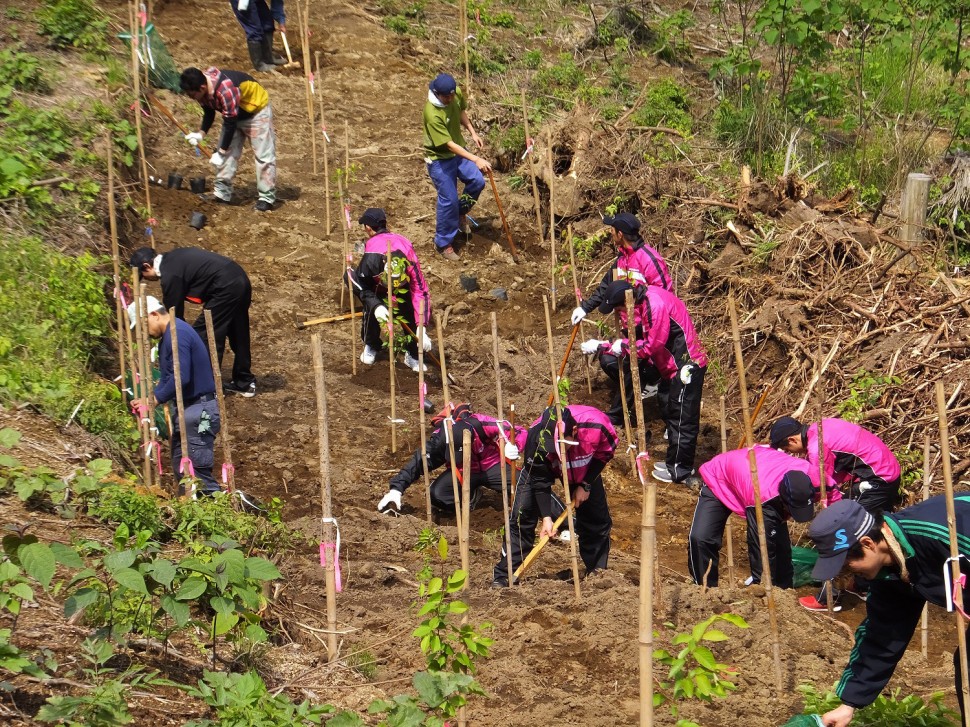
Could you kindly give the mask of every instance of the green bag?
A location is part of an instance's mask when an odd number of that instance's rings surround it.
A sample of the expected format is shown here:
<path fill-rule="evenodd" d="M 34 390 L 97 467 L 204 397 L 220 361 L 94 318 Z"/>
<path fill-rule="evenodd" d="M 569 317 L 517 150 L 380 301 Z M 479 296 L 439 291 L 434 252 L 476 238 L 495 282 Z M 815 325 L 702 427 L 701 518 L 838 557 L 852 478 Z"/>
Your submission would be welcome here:
<path fill-rule="evenodd" d="M 794 585 L 796 588 L 818 582 L 812 578 L 812 571 L 818 559 L 818 553 L 816 549 L 797 546 L 792 547 L 792 559 L 794 571 Z"/>
<path fill-rule="evenodd" d="M 173 59 L 152 23 L 148 23 L 143 32 L 139 32 L 138 54 L 141 67 L 147 67 L 149 80 L 152 86 L 177 93 L 181 93 L 180 82 L 180 74 Z M 122 40 L 130 41 L 131 33 L 122 33 L 117 36 Z"/>
<path fill-rule="evenodd" d="M 783 725 L 783 727 L 823 727 L 823 723 L 819 715 L 806 715 L 796 715 Z"/>

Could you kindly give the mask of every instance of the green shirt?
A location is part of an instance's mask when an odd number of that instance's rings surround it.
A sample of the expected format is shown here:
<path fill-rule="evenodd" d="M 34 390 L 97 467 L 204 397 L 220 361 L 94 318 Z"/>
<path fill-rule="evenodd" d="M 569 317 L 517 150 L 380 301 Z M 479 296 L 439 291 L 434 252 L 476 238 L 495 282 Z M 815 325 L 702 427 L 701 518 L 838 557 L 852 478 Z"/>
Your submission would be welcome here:
<path fill-rule="evenodd" d="M 466 104 L 460 89 L 456 89 L 455 97 L 447 106 L 439 108 L 429 101 L 426 102 L 423 113 L 423 147 L 427 158 L 434 160 L 449 159 L 456 155 L 447 146 L 449 140 L 464 147 L 464 141 L 461 129 L 461 114 L 466 108 Z"/>

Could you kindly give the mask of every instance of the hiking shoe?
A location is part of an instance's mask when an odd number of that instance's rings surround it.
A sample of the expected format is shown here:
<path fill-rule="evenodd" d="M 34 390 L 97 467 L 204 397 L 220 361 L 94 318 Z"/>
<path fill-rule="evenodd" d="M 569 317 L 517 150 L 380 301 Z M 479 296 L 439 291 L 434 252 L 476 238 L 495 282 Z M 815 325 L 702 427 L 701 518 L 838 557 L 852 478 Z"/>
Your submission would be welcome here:
<path fill-rule="evenodd" d="M 654 478 L 662 482 L 669 483 L 673 481 L 673 478 L 666 464 L 662 462 L 658 462 L 655 466 L 652 474 Z"/>
<path fill-rule="evenodd" d="M 406 351 L 404 357 L 404 364 L 414 372 L 421 372 L 421 363 L 418 359 L 411 356 L 409 352 Z M 427 373 L 427 366 L 425 365 L 423 370 Z M 363 354 L 362 359 L 363 361 Z"/>
<path fill-rule="evenodd" d="M 641 399 L 646 399 L 651 398 L 657 396 L 658 392 L 658 385 L 647 384 L 642 387 L 641 394 Z"/>
<path fill-rule="evenodd" d="M 263 212 L 272 211 L 273 207 L 273 203 L 263 200 L 258 200 L 254 206 L 254 210 L 259 212 Z"/>
<path fill-rule="evenodd" d="M 439 249 L 439 253 L 447 260 L 452 261 L 459 261 L 460 258 L 451 245 L 446 246 L 446 247 Z"/>
<path fill-rule="evenodd" d="M 490 585 L 490 588 L 495 590 L 505 588 L 509 586 L 508 580 L 504 578 L 494 578 Z"/>
<path fill-rule="evenodd" d="M 256 387 L 255 380 L 247 384 L 241 384 L 234 381 L 231 381 L 223 386 L 224 393 L 234 393 L 242 395 L 245 398 L 253 398 L 256 394 Z"/>
<path fill-rule="evenodd" d="M 360 356 L 360 361 L 366 365 L 372 365 L 375 363 L 378 351 L 372 348 L 368 345 L 365 345 L 364 349 Z"/>
<path fill-rule="evenodd" d="M 827 604 L 819 602 L 815 596 L 805 596 L 800 598 L 799 599 L 799 604 L 804 608 L 810 611 L 821 612 L 828 612 Z M 838 612 L 842 610 L 838 598 L 835 598 L 832 607 L 832 612 Z"/>

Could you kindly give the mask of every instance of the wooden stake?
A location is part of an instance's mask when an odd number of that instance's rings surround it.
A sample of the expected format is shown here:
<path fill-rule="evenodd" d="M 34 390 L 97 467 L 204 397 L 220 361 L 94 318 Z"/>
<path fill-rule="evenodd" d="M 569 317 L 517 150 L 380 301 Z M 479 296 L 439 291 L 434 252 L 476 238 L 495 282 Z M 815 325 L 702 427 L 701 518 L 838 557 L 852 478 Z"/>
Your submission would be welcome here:
<path fill-rule="evenodd" d="M 632 446 L 634 442 L 634 436 L 627 402 L 625 378 L 622 368 L 623 362 L 623 357 L 617 357 L 619 388 L 621 401 L 625 433 L 627 444 Z M 620 318 L 619 311 L 615 310 L 614 313 L 617 337 L 622 336 L 622 322 Z M 627 450 L 630 458 L 631 472 L 636 472 L 636 464 L 635 453 L 632 448 L 628 446 Z"/>
<path fill-rule="evenodd" d="M 468 46 L 468 38 L 469 34 L 468 21 L 467 17 L 468 13 L 467 0 L 459 0 L 459 7 L 460 16 L 459 31 L 461 35 L 461 45 L 463 50 L 464 68 L 464 93 L 466 99 L 470 99 L 472 94 L 470 80 L 470 70 Z"/>
<path fill-rule="evenodd" d="M 328 153 L 329 141 L 326 126 L 324 107 L 322 88 L 318 98 L 322 139 L 325 194 L 325 217 L 326 233 L 328 237 L 331 233 L 331 207 Z M 320 51 L 315 51 L 315 70 L 318 87 L 321 83 L 320 60 Z"/>
<path fill-rule="evenodd" d="M 338 174 L 337 185 L 342 207 L 341 214 L 343 221 L 343 253 L 348 284 L 347 286 L 341 285 L 341 310 L 343 306 L 343 297 L 345 288 L 349 294 L 349 303 L 351 311 L 349 321 L 352 355 L 352 374 L 356 375 L 357 369 L 356 365 L 357 361 L 356 347 L 357 335 L 354 324 L 355 308 L 354 300 L 355 294 L 353 288 L 356 284 L 355 272 L 352 267 L 352 258 L 350 250 L 349 233 L 349 208 L 344 198 L 343 185 L 340 177 Z"/>
<path fill-rule="evenodd" d="M 551 138 L 551 134 L 547 128 L 546 133 L 546 139 L 548 150 L 547 162 L 548 164 L 549 186 L 549 212 L 550 216 L 549 233 L 551 264 L 551 281 L 550 290 L 552 301 L 552 311 L 556 312 L 557 289 L 556 282 L 557 255 L 556 248 L 556 233 L 554 203 L 554 188 L 555 176 L 552 145 Z"/>
<path fill-rule="evenodd" d="M 146 210 L 148 217 L 148 228 L 149 246 L 154 248 L 153 241 L 152 209 L 150 191 L 150 184 L 142 130 L 142 115 L 140 79 L 138 53 L 139 35 L 139 29 L 136 6 L 133 1 L 129 6 L 129 11 L 131 27 L 131 53 L 133 92 L 135 103 L 134 118 L 142 178 L 146 202 Z M 136 289 L 133 293 L 138 293 Z"/>
<path fill-rule="evenodd" d="M 180 437 L 182 458 L 178 464 L 178 490 L 179 496 L 186 495 L 191 499 L 195 496 L 195 481 L 194 472 L 191 478 L 191 483 L 189 492 L 183 492 L 182 480 L 187 476 L 183 465 L 184 461 L 189 458 L 188 440 L 185 417 L 183 392 L 182 388 L 181 367 L 178 347 L 177 320 L 174 306 L 169 309 L 173 363 L 178 423 L 180 431 Z"/>
<path fill-rule="evenodd" d="M 540 247 L 543 240 L 541 212 L 540 200 L 536 178 L 535 165 L 535 158 L 534 139 L 533 142 L 533 149 L 527 152 L 527 164 L 530 174 L 535 210 L 538 240 Z M 523 87 L 521 90 L 521 97 L 524 121 L 524 130 L 527 148 L 531 140 L 529 128 L 528 109 L 526 103 L 525 91 Z"/>
<path fill-rule="evenodd" d="M 783 686 L 780 645 L 775 600 L 772 586 L 770 562 L 768 556 L 760 485 L 753 445 L 749 450 L 749 463 L 751 472 L 756 518 L 762 562 L 762 582 L 766 590 L 771 631 L 776 694 L 781 698 Z M 754 443 L 752 425 L 748 405 L 748 393 L 733 290 L 729 295 L 729 308 L 737 369 L 739 378 L 743 419 L 747 441 Z"/>
<path fill-rule="evenodd" d="M 573 238 L 572 225 L 570 222 L 567 227 L 567 246 L 569 250 L 570 262 L 577 306 L 581 305 L 582 299 L 582 291 L 579 285 L 573 243 Z M 589 357 L 585 357 L 585 372 L 586 376 L 588 393 L 592 394 L 591 383 L 591 375 L 590 370 L 591 366 Z M 583 330 L 584 321 L 580 321 L 580 329 Z"/>
<path fill-rule="evenodd" d="M 316 122 L 313 104 L 313 73 L 311 69 L 309 44 L 310 40 L 308 21 L 300 7 L 300 2 L 296 3 L 298 22 L 301 30 L 305 86 L 305 92 L 309 121 L 313 170 L 315 176 L 318 172 L 318 167 L 316 145 L 316 136 L 315 132 Z"/>
<path fill-rule="evenodd" d="M 951 584 L 959 584 L 961 575 L 959 546 L 955 512 L 952 470 L 952 465 L 950 459 L 949 436 L 944 387 L 942 381 L 937 381 L 935 386 L 940 436 L 940 442 L 946 505 L 950 552 Z M 955 586 L 953 594 L 954 614 L 957 628 L 958 648 L 961 670 L 961 686 L 964 705 L 970 705 L 970 677 L 967 666 L 967 654 L 966 623 L 962 614 L 964 610 L 963 589 Z M 970 708 L 964 708 L 962 722 L 965 727 L 970 727 Z"/>
<path fill-rule="evenodd" d="M 572 349 L 579 330 L 579 324 L 573 326 L 568 344 L 556 376 L 555 383 L 558 387 L 558 382 L 562 377 L 565 370 L 569 355 Z M 550 395 L 547 403 L 547 407 L 552 406 L 554 400 L 558 398 L 558 389 L 554 388 Z"/>
<path fill-rule="evenodd" d="M 230 494 L 235 490 L 234 477 L 234 471 L 228 427 L 228 414 L 225 404 L 225 398 L 222 386 L 222 378 L 210 308 L 204 308 L 203 313 L 205 319 L 210 360 L 214 379 L 217 401 L 220 413 L 220 439 L 222 448 L 224 475 L 224 484 Z"/>
<path fill-rule="evenodd" d="M 113 150 L 113 138 L 109 133 L 107 141 L 108 205 L 109 227 L 112 250 L 113 270 L 113 280 L 116 314 L 116 321 L 118 328 L 118 348 L 120 383 L 123 406 L 127 411 L 129 398 L 126 389 L 125 336 L 125 331 L 128 327 L 127 316 L 121 301 L 120 255 L 118 239 L 115 203 Z"/>
<path fill-rule="evenodd" d="M 419 407 L 419 417 L 421 432 L 422 467 L 425 487 L 426 511 L 428 524 L 432 521 L 431 485 L 427 459 L 427 428 L 425 407 L 426 395 L 424 356 L 424 347 L 419 339 L 418 344 L 418 359 L 419 363 L 418 382 L 419 392 L 418 397 Z M 424 329 L 426 334 L 426 324 L 423 319 L 424 311 L 419 309 L 418 316 L 419 330 Z"/>
<path fill-rule="evenodd" d="M 318 425 L 322 515 L 321 521 L 322 529 L 321 555 L 324 561 L 328 627 L 327 638 L 328 662 L 333 662 L 337 657 L 336 590 L 336 561 L 339 556 L 336 543 L 336 524 L 332 512 L 332 488 L 330 472 L 330 460 L 327 397 L 320 334 L 314 333 L 311 338 L 317 402 L 317 421 Z"/>
<path fill-rule="evenodd" d="M 928 499 L 931 478 L 930 467 L 930 438 L 927 434 L 924 439 L 923 458 L 923 477 L 922 500 Z M 924 604 L 921 617 L 921 652 L 924 660 L 928 660 L 928 604 Z"/>
<path fill-rule="evenodd" d="M 726 538 L 728 578 L 729 582 L 733 587 L 736 584 L 735 575 L 735 569 L 733 547 L 733 528 L 729 513 L 726 523 L 725 534 Z M 726 416 L 725 397 L 721 394 L 719 404 L 721 443 L 721 453 L 727 452 L 727 439 Z"/>
<path fill-rule="evenodd" d="M 137 353 L 132 350 L 135 344 L 131 344 L 130 349 L 133 372 L 132 382 L 136 398 L 144 403 L 144 411 L 138 410 L 139 426 L 142 442 L 143 464 L 143 484 L 148 488 L 152 482 L 150 424 L 148 417 L 148 398 L 152 396 L 150 368 L 146 373 L 144 366 L 142 335 L 142 329 L 145 324 L 144 309 L 142 298 L 139 294 L 139 272 L 137 268 L 132 268 L 132 290 L 136 313 L 134 337 L 138 347 Z"/>
<path fill-rule="evenodd" d="M 146 398 L 148 410 L 149 462 L 150 476 L 149 484 L 155 483 L 157 479 L 155 469 L 151 467 L 151 456 L 155 457 L 156 463 L 160 463 L 160 445 L 158 444 L 157 429 L 155 422 L 155 402 L 153 394 L 154 384 L 153 365 L 151 359 L 151 351 L 152 345 L 148 330 L 147 320 L 148 321 L 146 284 L 142 282 L 139 286 L 143 323 L 141 331 L 142 338 L 139 349 L 143 357 L 142 371 L 146 372 L 145 376 Z"/>
<path fill-rule="evenodd" d="M 397 444 L 396 429 L 396 407 L 395 368 L 396 364 L 395 357 L 394 334 L 394 287 L 392 269 L 392 250 L 391 239 L 389 236 L 387 248 L 385 269 L 388 293 L 388 337 L 389 359 L 389 377 L 391 420 L 391 452 L 396 453 Z"/>
<path fill-rule="evenodd" d="M 823 424 L 823 415 L 820 396 L 819 405 L 819 418 L 817 432 L 818 458 L 820 490 L 820 500 L 823 509 L 827 506 L 826 497 L 826 484 Z M 824 588 L 827 610 L 830 616 L 834 614 L 832 580 L 830 579 L 825 581 Z"/>
<path fill-rule="evenodd" d="M 562 442 L 559 427 L 562 423 L 562 408 L 559 396 L 554 396 L 557 417 L 553 435 L 560 440 L 558 451 L 566 505 L 567 520 L 570 536 L 570 545 L 575 597 L 578 603 L 581 597 L 578 564 L 577 542 L 573 522 L 573 507 L 570 489 L 568 464 L 565 446 Z M 548 355 L 554 393 L 559 391 L 559 376 L 556 372 L 553 348 L 553 342 L 549 302 L 547 296 L 543 296 L 543 300 L 546 323 Z"/>
<path fill-rule="evenodd" d="M 505 454 L 503 441 L 500 436 L 498 443 L 500 453 L 501 471 L 500 469 L 502 491 L 503 515 L 507 564 L 507 572 L 512 573 L 511 541 L 510 530 L 510 507 Z M 497 421 L 502 422 L 504 409 L 499 356 L 499 342 L 497 326 L 497 316 L 494 310 L 491 314 L 491 325 L 493 345 L 493 358 L 496 392 Z M 515 444 L 515 429 L 512 425 L 509 441 Z M 514 585 L 516 578 L 509 578 L 509 586 Z"/>
<path fill-rule="evenodd" d="M 462 519 L 461 555 L 462 567 L 466 574 L 465 584 L 462 590 L 466 590 L 470 576 L 470 555 L 469 548 L 470 530 L 469 526 L 470 516 L 470 506 L 471 494 L 470 490 L 471 476 L 472 433 L 467 427 L 463 432 L 463 441 L 462 445 L 463 457 L 463 470 L 461 503 Z"/>
<path fill-rule="evenodd" d="M 459 547 L 463 547 L 463 539 L 462 514 L 459 484 L 461 480 L 455 456 L 454 437 L 451 416 L 454 410 L 450 398 L 447 369 L 444 347 L 444 340 L 442 332 L 440 319 L 436 319 L 436 332 L 438 340 L 440 366 L 442 379 L 443 393 L 445 401 L 444 407 L 449 412 L 444 421 L 445 430 L 449 451 L 449 461 L 452 472 L 453 493 L 455 504 L 456 525 L 459 536 Z"/>

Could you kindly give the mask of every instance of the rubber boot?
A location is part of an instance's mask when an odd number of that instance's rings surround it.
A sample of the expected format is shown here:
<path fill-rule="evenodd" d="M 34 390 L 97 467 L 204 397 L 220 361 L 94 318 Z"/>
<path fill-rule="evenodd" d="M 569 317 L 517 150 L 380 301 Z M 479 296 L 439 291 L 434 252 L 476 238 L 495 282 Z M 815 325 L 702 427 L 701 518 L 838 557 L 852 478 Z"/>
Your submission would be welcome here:
<path fill-rule="evenodd" d="M 259 72 L 266 72 L 274 70 L 274 66 L 265 62 L 263 58 L 263 41 L 248 41 L 247 44 L 252 64 L 255 70 Z"/>
<path fill-rule="evenodd" d="M 286 59 L 279 55 L 273 52 L 273 34 L 267 34 L 263 36 L 262 47 L 262 57 L 264 62 L 270 64 L 278 66 L 286 64 Z"/>

